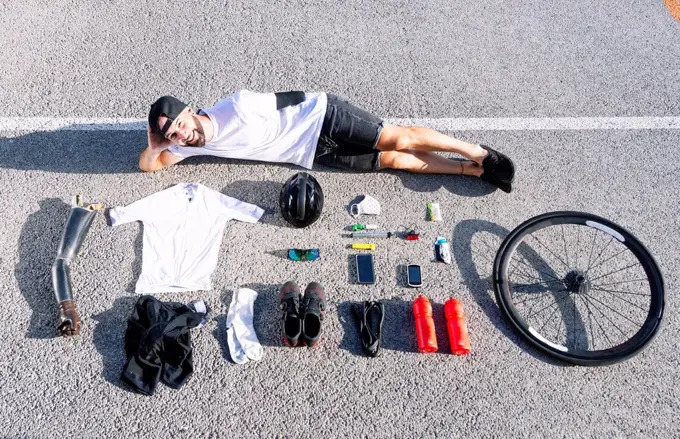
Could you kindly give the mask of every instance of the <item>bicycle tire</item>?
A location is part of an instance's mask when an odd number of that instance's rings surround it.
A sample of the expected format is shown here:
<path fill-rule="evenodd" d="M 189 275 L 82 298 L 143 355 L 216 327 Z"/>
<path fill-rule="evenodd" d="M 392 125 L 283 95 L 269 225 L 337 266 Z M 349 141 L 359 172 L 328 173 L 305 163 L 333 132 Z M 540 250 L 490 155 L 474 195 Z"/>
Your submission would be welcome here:
<path fill-rule="evenodd" d="M 588 366 L 599 366 L 617 363 L 633 357 L 647 347 L 657 334 L 661 326 L 665 305 L 663 276 L 654 258 L 641 242 L 625 229 L 609 220 L 592 214 L 572 211 L 559 211 L 542 214 L 525 221 L 512 231 L 503 241 L 497 253 L 493 268 L 493 282 L 496 299 L 502 312 L 517 331 L 533 345 L 543 352 L 560 360 L 574 364 Z M 516 249 L 531 234 L 551 226 L 568 225 L 591 227 L 610 235 L 623 244 L 639 261 L 647 277 L 650 292 L 649 309 L 645 320 L 640 329 L 629 340 L 606 349 L 596 350 L 586 350 L 555 344 L 539 333 L 527 323 L 514 304 L 508 280 L 507 270 Z"/>

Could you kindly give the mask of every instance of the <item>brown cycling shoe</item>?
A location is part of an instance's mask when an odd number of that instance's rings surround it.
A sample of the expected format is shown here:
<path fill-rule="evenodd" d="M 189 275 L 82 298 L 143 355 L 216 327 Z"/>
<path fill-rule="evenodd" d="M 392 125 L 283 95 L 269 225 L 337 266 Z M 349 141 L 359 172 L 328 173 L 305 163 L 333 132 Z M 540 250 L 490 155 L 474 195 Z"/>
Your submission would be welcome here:
<path fill-rule="evenodd" d="M 326 296 L 324 289 L 318 282 L 312 282 L 306 287 L 303 302 L 304 311 L 302 323 L 302 337 L 306 346 L 313 347 L 318 344 L 322 331 L 322 323 L 324 319 L 327 305 Z"/>
<path fill-rule="evenodd" d="M 282 312 L 282 339 L 284 344 L 293 347 L 298 345 L 300 336 L 302 332 L 302 322 L 300 308 L 301 294 L 298 285 L 292 281 L 288 281 L 281 287 L 279 299 L 280 301 L 280 308 Z"/>

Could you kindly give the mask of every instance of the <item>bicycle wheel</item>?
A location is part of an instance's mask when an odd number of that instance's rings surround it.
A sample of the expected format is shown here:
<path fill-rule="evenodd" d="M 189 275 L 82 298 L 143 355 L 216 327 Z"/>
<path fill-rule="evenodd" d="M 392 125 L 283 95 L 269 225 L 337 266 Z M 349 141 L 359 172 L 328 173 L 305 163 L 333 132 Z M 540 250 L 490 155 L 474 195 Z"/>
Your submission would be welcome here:
<path fill-rule="evenodd" d="M 510 233 L 502 243 L 494 261 L 493 277 L 495 294 L 500 307 L 514 327 L 534 345 L 549 355 L 574 364 L 595 366 L 615 363 L 630 358 L 646 347 L 659 330 L 664 310 L 664 285 L 662 275 L 654 259 L 645 247 L 629 232 L 610 221 L 591 214 L 565 211 L 548 213 L 529 219 Z"/>

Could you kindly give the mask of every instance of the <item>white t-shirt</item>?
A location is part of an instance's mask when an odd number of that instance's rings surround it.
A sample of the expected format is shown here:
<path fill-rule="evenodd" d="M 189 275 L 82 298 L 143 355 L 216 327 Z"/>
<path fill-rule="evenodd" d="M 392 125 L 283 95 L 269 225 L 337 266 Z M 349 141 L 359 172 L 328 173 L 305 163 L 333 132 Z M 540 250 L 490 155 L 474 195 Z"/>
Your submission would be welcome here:
<path fill-rule="evenodd" d="M 218 102 L 213 108 L 202 109 L 200 112 L 209 116 L 214 128 L 213 139 L 203 147 L 172 146 L 167 150 L 184 158 L 199 155 L 210 155 L 220 157 L 295 164 L 308 169 L 312 168 L 315 153 L 327 106 L 327 98 L 325 93 L 305 93 L 305 100 L 300 103 L 277 110 L 275 93 L 256 93 L 244 90 Z"/>
<path fill-rule="evenodd" d="M 152 294 L 162 292 L 175 292 L 212 289 L 210 277 L 216 266 L 224 228 L 228 221 L 232 219 L 253 223 L 257 222 L 264 212 L 261 208 L 235 199 L 197 183 L 182 183 L 144 198 L 124 207 L 116 207 L 110 210 L 111 224 L 115 226 L 138 220 L 143 222 L 143 237 L 142 270 L 134 291 L 140 294 Z"/>

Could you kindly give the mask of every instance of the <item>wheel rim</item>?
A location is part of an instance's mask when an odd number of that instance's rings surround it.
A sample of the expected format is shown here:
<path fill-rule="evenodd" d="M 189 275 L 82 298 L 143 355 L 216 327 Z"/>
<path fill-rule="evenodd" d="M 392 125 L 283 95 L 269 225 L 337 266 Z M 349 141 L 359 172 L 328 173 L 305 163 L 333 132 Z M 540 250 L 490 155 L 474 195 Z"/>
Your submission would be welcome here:
<path fill-rule="evenodd" d="M 494 269 L 496 293 L 503 310 L 520 332 L 545 351 L 561 358 L 581 364 L 588 362 L 616 362 L 635 354 L 649 342 L 658 328 L 663 308 L 663 287 L 660 273 L 656 264 L 645 248 L 628 232 L 607 220 L 590 215 L 572 212 L 557 212 L 540 216 L 526 222 L 513 231 L 501 246 Z"/>

